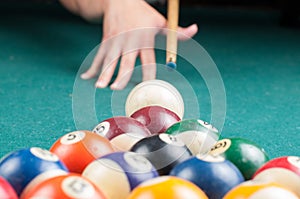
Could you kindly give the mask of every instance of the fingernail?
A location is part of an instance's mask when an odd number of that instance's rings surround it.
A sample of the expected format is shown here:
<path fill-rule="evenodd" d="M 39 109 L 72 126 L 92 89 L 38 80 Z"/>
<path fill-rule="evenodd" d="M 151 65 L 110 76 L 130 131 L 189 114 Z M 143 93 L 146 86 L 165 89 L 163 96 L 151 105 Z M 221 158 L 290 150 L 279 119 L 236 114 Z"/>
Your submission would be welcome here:
<path fill-rule="evenodd" d="M 99 88 L 103 88 L 107 86 L 106 85 L 103 81 L 97 81 L 95 85 L 95 86 Z"/>
<path fill-rule="evenodd" d="M 89 79 L 89 77 L 87 73 L 84 73 L 79 76 L 83 79 Z"/>
<path fill-rule="evenodd" d="M 116 83 L 114 83 L 109 87 L 114 90 L 118 89 L 118 84 Z"/>

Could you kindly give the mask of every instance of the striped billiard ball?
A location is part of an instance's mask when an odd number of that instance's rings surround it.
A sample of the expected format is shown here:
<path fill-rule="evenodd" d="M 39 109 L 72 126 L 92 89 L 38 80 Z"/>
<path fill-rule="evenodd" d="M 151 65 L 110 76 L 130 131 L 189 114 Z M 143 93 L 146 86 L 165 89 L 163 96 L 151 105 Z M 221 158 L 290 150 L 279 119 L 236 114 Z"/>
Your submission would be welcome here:
<path fill-rule="evenodd" d="M 82 175 L 94 183 L 97 187 L 103 191 L 107 198 L 111 199 L 116 198 L 126 198 L 132 190 L 142 182 L 147 180 L 159 176 L 156 170 L 153 166 L 147 159 L 140 155 L 132 152 L 115 152 L 102 157 L 96 160 L 89 164 L 83 172 Z"/>

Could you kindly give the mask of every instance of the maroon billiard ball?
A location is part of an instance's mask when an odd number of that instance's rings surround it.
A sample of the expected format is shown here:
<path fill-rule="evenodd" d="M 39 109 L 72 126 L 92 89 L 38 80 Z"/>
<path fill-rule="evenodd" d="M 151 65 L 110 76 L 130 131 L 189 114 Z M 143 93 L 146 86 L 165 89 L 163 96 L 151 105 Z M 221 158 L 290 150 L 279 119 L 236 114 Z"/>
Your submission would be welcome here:
<path fill-rule="evenodd" d="M 116 151 L 128 151 L 131 147 L 133 145 L 141 139 L 145 137 L 151 136 L 151 132 L 147 129 L 147 127 L 135 119 L 130 117 L 124 116 L 117 116 L 115 117 L 109 118 L 99 123 L 93 130 L 93 132 L 98 134 L 109 139 L 111 143 Z"/>
<path fill-rule="evenodd" d="M 163 133 L 172 125 L 181 120 L 179 116 L 175 113 L 170 110 L 165 108 L 161 106 L 147 106 L 138 110 L 131 115 L 132 118 L 134 118 L 143 124 L 150 130 L 151 134 L 155 135 L 156 134 Z"/>

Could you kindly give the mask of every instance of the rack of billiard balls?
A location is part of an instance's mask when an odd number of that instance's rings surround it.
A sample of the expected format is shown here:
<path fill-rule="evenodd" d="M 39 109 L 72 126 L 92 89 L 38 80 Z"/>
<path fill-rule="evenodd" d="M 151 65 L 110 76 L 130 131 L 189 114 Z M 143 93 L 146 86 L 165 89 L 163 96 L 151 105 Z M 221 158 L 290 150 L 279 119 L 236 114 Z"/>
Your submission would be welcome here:
<path fill-rule="evenodd" d="M 294 156 L 278 157 L 270 160 L 264 149 L 253 142 L 243 138 L 227 138 L 219 139 L 220 133 L 210 124 L 199 119 L 184 119 L 184 105 L 180 93 L 169 83 L 159 80 L 144 81 L 135 87 L 130 93 L 126 102 L 126 116 L 116 116 L 103 120 L 92 129 L 74 131 L 63 135 L 53 143 L 50 149 L 34 147 L 13 151 L 0 159 L 0 198 L 20 199 L 40 198 L 121 199 L 154 199 L 158 198 L 237 199 L 245 198 L 254 199 L 280 199 L 284 198 L 295 199 L 300 197 L 300 157 Z"/>

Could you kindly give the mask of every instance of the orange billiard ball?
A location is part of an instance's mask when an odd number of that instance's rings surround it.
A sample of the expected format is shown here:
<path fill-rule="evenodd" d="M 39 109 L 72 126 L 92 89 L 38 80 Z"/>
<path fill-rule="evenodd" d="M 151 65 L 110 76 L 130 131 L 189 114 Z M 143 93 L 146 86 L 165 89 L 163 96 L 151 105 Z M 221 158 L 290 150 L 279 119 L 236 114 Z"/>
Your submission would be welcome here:
<path fill-rule="evenodd" d="M 66 165 L 70 172 L 80 173 L 84 170 L 86 166 L 94 160 L 104 155 L 114 152 L 114 150 L 111 144 L 108 139 L 92 132 L 88 131 L 74 131 L 63 136 L 54 143 L 50 149 L 50 151 L 56 154 L 65 165 Z"/>
<path fill-rule="evenodd" d="M 55 177 L 44 181 L 34 187 L 29 191 L 21 195 L 21 199 L 44 198 L 49 198 L 70 199 L 106 199 L 101 190 L 94 186 L 90 181 L 83 177 L 78 174 L 71 173 L 69 174 Z"/>
<path fill-rule="evenodd" d="M 143 198 L 152 199 L 166 199 L 164 198 L 173 199 L 185 198 L 192 199 L 209 199 L 206 195 L 202 190 L 192 183 L 183 179 L 171 176 L 159 176 L 161 177 L 154 178 L 144 182 L 137 187 L 133 190 L 128 198 L 129 199 L 145 199 Z"/>

